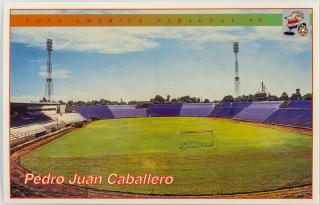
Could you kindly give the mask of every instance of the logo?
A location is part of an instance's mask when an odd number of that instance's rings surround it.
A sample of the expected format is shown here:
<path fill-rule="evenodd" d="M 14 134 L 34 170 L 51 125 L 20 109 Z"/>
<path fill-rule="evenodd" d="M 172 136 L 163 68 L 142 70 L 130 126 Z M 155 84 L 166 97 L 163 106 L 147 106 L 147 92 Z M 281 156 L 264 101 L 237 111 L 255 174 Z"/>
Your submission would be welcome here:
<path fill-rule="evenodd" d="M 292 11 L 289 15 L 284 17 L 286 21 L 287 28 L 288 30 L 284 32 L 284 35 L 287 35 L 292 36 L 296 34 L 295 32 L 299 32 L 297 33 L 301 36 L 306 36 L 308 32 L 307 23 L 302 21 L 305 19 L 304 13 L 301 11 Z"/>

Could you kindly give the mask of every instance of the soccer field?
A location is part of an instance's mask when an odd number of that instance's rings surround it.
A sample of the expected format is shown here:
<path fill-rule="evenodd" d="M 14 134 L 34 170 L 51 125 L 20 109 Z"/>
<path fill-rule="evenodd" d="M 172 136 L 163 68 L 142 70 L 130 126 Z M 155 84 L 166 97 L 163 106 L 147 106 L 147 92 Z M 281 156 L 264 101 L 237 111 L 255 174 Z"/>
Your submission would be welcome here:
<path fill-rule="evenodd" d="M 101 184 L 88 186 L 106 190 L 150 194 L 173 194 L 188 195 L 211 194 L 225 194 L 251 192 L 270 190 L 286 187 L 292 187 L 311 183 L 312 149 L 312 137 L 296 132 L 264 127 L 255 124 L 221 119 L 189 117 L 164 117 L 154 118 L 130 118 L 95 121 L 31 152 L 21 158 L 22 165 L 28 169 L 38 174 L 44 175 L 48 173 L 70 177 L 77 173 L 81 175 L 100 175 L 106 178 L 110 173 L 140 175 L 151 173 L 158 176 L 169 175 L 174 176 L 174 183 L 170 185 L 110 185 L 105 182 Z M 203 130 L 213 130 L 214 136 L 214 146 L 205 146 L 211 138 L 204 135 L 197 141 L 197 134 L 191 136 L 193 145 L 189 148 L 181 149 L 182 138 L 180 132 L 189 131 L 200 131 Z"/>

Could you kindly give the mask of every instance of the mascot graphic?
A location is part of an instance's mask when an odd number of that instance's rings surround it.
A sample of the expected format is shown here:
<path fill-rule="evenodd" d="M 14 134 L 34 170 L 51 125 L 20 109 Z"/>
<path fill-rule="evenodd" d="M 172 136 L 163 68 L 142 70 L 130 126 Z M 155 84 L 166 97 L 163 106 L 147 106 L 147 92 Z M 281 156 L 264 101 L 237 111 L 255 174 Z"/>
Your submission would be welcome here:
<path fill-rule="evenodd" d="M 283 33 L 286 35 L 291 35 L 289 36 L 295 35 L 295 33 L 294 31 L 298 29 L 300 31 L 298 31 L 301 36 L 305 36 L 308 31 L 305 23 L 301 23 L 301 22 L 304 18 L 304 16 L 302 12 L 300 11 L 293 11 L 290 15 L 285 17 L 285 18 L 287 21 L 287 26 L 289 30 Z"/>

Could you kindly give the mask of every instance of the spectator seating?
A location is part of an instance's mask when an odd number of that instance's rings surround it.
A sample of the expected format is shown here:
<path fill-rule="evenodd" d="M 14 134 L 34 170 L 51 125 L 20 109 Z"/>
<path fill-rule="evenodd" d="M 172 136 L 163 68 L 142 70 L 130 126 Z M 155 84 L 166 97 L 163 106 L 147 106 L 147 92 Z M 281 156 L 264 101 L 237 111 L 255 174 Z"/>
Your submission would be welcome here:
<path fill-rule="evenodd" d="M 210 114 L 211 117 L 217 117 L 228 118 L 232 118 L 240 112 L 247 107 L 251 105 L 251 102 L 225 102 L 220 106 L 216 106 L 215 108 Z"/>
<path fill-rule="evenodd" d="M 292 100 L 288 105 L 287 107 L 290 108 L 297 108 L 312 109 L 312 100 Z"/>
<path fill-rule="evenodd" d="M 16 116 L 11 116 L 10 119 L 10 126 L 12 127 L 16 127 L 25 126 L 33 124 L 40 124 L 47 123 L 53 121 L 50 117 L 41 113 L 41 114 L 34 115 L 27 113 L 22 113 Z"/>
<path fill-rule="evenodd" d="M 30 125 L 22 127 L 18 127 L 10 128 L 10 141 L 14 141 L 20 139 L 28 137 L 34 137 L 40 134 L 44 134 L 47 130 L 41 125 L 37 124 L 32 124 L 34 125 Z"/>
<path fill-rule="evenodd" d="M 147 110 L 147 115 L 150 116 L 154 117 L 169 116 L 179 116 L 180 111 L 182 107 L 182 104 L 178 103 L 180 104 L 153 104 L 149 105 L 148 109 Z"/>
<path fill-rule="evenodd" d="M 138 109 L 137 110 L 136 105 L 108 105 L 109 110 L 111 111 L 115 119 L 116 118 L 120 118 L 137 117 L 146 117 L 147 115 L 147 109 L 145 108 Z"/>
<path fill-rule="evenodd" d="M 81 122 L 85 120 L 85 118 L 81 115 L 78 113 L 65 113 L 61 115 L 58 115 L 58 119 L 57 122 L 60 123 L 69 124 L 77 122 Z"/>
<path fill-rule="evenodd" d="M 114 116 L 108 107 L 109 106 L 103 105 L 86 105 L 82 106 L 74 106 L 74 109 L 79 113 L 86 119 L 89 120 L 93 118 L 106 119 L 110 119 L 114 118 Z"/>
<path fill-rule="evenodd" d="M 258 122 L 262 122 L 265 120 L 280 108 L 278 107 L 284 102 L 282 101 L 264 101 L 260 102 L 254 102 L 240 112 L 234 116 L 234 119 L 252 121 Z"/>
<path fill-rule="evenodd" d="M 285 125 L 293 126 L 308 127 L 312 127 L 312 101 L 302 100 L 295 100 L 290 102 L 276 101 L 248 102 L 224 102 L 222 105 L 214 107 L 214 105 L 210 103 L 196 103 L 184 104 L 180 103 L 174 104 L 151 104 L 146 108 L 137 109 L 136 105 L 99 105 L 75 106 L 75 110 L 82 115 L 85 119 L 89 120 L 93 117 L 104 119 L 135 117 L 142 117 L 181 116 L 193 116 L 204 117 L 208 116 L 213 117 L 230 118 L 238 120 L 242 120 L 258 122 L 262 122 Z"/>
<path fill-rule="evenodd" d="M 281 108 L 279 109 L 264 121 L 267 123 L 285 125 L 298 127 L 302 127 L 311 128 L 312 126 L 312 101 L 306 100 L 295 100 L 290 102 L 286 108 Z"/>
<path fill-rule="evenodd" d="M 186 103 L 184 104 L 183 104 L 180 111 L 179 116 L 194 116 L 203 117 L 207 116 L 213 111 L 214 107 L 215 106 L 211 103 Z"/>

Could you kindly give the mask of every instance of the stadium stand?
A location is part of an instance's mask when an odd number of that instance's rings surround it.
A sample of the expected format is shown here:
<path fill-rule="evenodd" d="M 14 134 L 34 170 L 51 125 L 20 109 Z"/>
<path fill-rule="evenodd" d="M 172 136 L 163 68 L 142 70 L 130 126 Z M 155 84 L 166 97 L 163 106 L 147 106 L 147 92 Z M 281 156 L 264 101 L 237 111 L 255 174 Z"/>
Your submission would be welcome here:
<path fill-rule="evenodd" d="M 142 108 L 138 109 L 137 110 L 136 105 L 108 105 L 109 110 L 111 111 L 115 119 L 116 118 L 120 118 L 137 117 L 146 117 L 147 115 L 147 110 L 146 108 Z"/>
<path fill-rule="evenodd" d="M 287 107 L 290 108 L 297 108 L 312 109 L 312 100 L 293 100 L 292 102 L 291 100 Z"/>
<path fill-rule="evenodd" d="M 13 141 L 29 137 L 37 137 L 42 135 L 49 131 L 49 132 L 55 130 L 59 129 L 59 128 L 72 123 L 84 121 L 85 119 L 78 113 L 63 113 L 65 114 L 57 115 L 52 115 L 48 116 L 44 114 L 38 115 L 33 115 L 32 121 L 32 125 L 29 119 L 26 121 L 25 119 L 21 120 L 18 121 L 18 124 L 15 120 L 15 118 L 11 118 L 11 121 L 14 122 L 14 125 L 19 125 L 18 127 L 16 126 L 11 126 L 10 131 L 10 141 Z M 33 117 L 37 117 L 36 119 Z"/>
<path fill-rule="evenodd" d="M 58 115 L 58 119 L 57 121 L 58 123 L 69 124 L 77 122 L 81 122 L 85 120 L 85 118 L 81 115 L 78 113 L 63 113 L 65 114 Z"/>
<path fill-rule="evenodd" d="M 286 108 L 280 108 L 264 121 L 267 123 L 292 126 L 296 127 L 300 127 L 311 128 L 312 126 L 312 101 L 310 100 L 295 100 L 290 102 Z"/>
<path fill-rule="evenodd" d="M 148 106 L 138 108 L 136 105 L 96 105 L 74 106 L 75 113 L 63 113 L 55 114 L 36 112 L 30 113 L 25 110 L 20 111 L 18 110 L 10 116 L 10 141 L 19 141 L 24 138 L 37 137 L 47 133 L 74 123 L 93 119 L 91 118 L 107 119 L 133 117 L 144 117 L 179 116 L 212 117 L 231 118 L 237 120 L 241 120 L 274 124 L 297 127 L 308 128 L 312 128 L 312 100 L 295 100 L 291 101 L 280 101 L 246 102 L 225 102 L 221 105 L 215 107 L 213 103 L 156 104 L 151 104 Z"/>
<path fill-rule="evenodd" d="M 282 101 L 263 101 L 261 102 L 254 102 L 249 105 L 250 106 L 245 107 L 242 111 L 235 115 L 233 119 L 244 120 L 248 121 L 261 122 L 265 121 L 266 119 L 279 109 L 279 106 L 284 102 Z"/>
<path fill-rule="evenodd" d="M 51 118 L 44 114 L 39 114 L 33 115 L 26 113 L 22 113 L 15 116 L 10 117 L 10 126 L 13 127 L 18 127 L 25 126 L 33 124 L 41 124 L 51 122 L 52 120 Z"/>
<path fill-rule="evenodd" d="M 225 118 L 233 118 L 231 119 L 259 122 L 263 122 L 275 124 L 304 127 L 312 127 L 312 101 L 302 100 L 295 100 L 293 101 L 270 101 L 248 102 L 224 102 L 222 105 L 214 107 L 214 105 L 210 103 L 170 104 L 151 104 L 146 108 L 137 109 L 137 106 L 133 105 L 99 105 L 77 106 L 74 107 L 76 111 L 82 115 L 85 119 L 89 120 L 93 117 L 101 119 L 123 118 L 128 117 L 142 117 L 181 116 L 205 116 Z"/>
<path fill-rule="evenodd" d="M 53 122 L 46 123 L 42 125 L 46 130 L 48 130 L 57 129 L 57 128 L 62 126 L 66 124 L 65 123 L 57 121 L 51 121 Z"/>
<path fill-rule="evenodd" d="M 36 124 L 31 125 L 22 127 L 20 127 L 10 128 L 10 141 L 14 141 L 20 139 L 28 137 L 35 137 L 39 135 L 43 134 L 47 131 L 42 125 Z"/>
<path fill-rule="evenodd" d="M 150 116 L 154 117 L 171 116 L 179 116 L 180 111 L 182 107 L 182 104 L 178 103 L 180 104 L 153 104 L 149 105 L 148 109 L 147 110 L 147 115 Z"/>
<path fill-rule="evenodd" d="M 200 117 L 203 116 L 203 117 L 207 116 L 213 111 L 214 107 L 215 106 L 211 103 L 191 103 L 189 104 L 183 104 L 180 111 L 179 116 L 196 116 Z"/>
<path fill-rule="evenodd" d="M 209 116 L 214 117 L 231 118 L 232 118 L 240 112 L 245 108 L 251 105 L 251 102 L 225 102 L 220 106 L 216 106 L 215 109 L 211 112 Z"/>
<path fill-rule="evenodd" d="M 93 118 L 106 119 L 110 119 L 114 118 L 114 116 L 108 107 L 109 106 L 101 105 L 86 105 L 82 106 L 74 106 L 74 109 L 84 117 L 85 119 L 89 120 Z"/>

